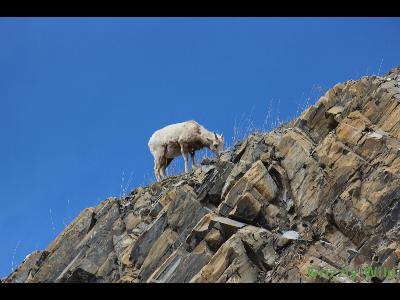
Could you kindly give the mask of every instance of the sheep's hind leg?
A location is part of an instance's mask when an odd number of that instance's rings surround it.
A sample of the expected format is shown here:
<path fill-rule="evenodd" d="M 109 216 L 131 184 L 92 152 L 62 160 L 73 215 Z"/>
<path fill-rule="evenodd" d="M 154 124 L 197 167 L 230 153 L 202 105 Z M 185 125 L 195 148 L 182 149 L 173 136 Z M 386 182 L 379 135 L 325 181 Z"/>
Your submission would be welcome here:
<path fill-rule="evenodd" d="M 167 160 L 165 156 L 166 155 L 167 147 L 165 144 L 162 149 L 162 155 L 159 156 L 158 161 L 158 172 L 160 180 L 158 181 L 160 181 L 166 177 L 167 177 L 165 173 L 165 169 L 167 165 Z"/>
<path fill-rule="evenodd" d="M 162 175 L 162 179 L 166 178 L 167 176 L 165 172 L 165 167 L 162 167 L 160 171 L 161 177 Z"/>
<path fill-rule="evenodd" d="M 185 168 L 185 173 L 188 173 L 189 169 L 188 164 L 188 152 L 186 148 L 181 144 L 180 146 L 181 148 L 181 152 L 184 158 Z"/>
<path fill-rule="evenodd" d="M 167 176 L 165 170 L 166 172 L 166 167 L 167 167 L 169 163 L 168 164 L 168 159 L 164 158 L 166 159 L 163 159 L 163 164 L 161 168 L 161 174 L 163 178 L 166 178 Z"/>
<path fill-rule="evenodd" d="M 160 173 L 159 172 L 160 168 L 159 163 L 159 159 L 156 158 L 154 161 L 154 172 L 156 179 L 158 182 L 161 181 Z"/>
<path fill-rule="evenodd" d="M 173 159 L 171 158 L 167 158 L 166 161 L 166 163 L 162 169 L 162 172 L 163 176 L 167 177 L 166 173 L 165 172 L 167 167 L 169 166 Z"/>
<path fill-rule="evenodd" d="M 195 151 L 191 151 L 193 152 L 190 152 L 192 164 L 192 168 L 193 170 L 197 169 L 197 167 L 195 163 Z"/>

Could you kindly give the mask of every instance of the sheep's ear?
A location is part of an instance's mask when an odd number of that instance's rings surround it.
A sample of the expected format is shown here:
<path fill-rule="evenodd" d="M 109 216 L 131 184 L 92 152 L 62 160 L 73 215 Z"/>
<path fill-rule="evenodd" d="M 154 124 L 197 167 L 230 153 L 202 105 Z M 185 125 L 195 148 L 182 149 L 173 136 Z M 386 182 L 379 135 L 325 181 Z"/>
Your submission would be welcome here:
<path fill-rule="evenodd" d="M 216 133 L 214 132 L 215 139 L 218 140 L 218 137 Z"/>

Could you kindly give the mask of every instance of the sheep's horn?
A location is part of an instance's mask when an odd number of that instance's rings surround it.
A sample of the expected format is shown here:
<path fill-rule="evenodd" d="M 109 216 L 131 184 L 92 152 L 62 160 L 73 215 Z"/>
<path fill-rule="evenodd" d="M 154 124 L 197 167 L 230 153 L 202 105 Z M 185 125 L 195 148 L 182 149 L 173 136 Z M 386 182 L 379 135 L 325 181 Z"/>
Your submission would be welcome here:
<path fill-rule="evenodd" d="M 216 139 L 217 141 L 218 139 L 218 137 L 216 133 L 214 131 L 214 135 Z"/>

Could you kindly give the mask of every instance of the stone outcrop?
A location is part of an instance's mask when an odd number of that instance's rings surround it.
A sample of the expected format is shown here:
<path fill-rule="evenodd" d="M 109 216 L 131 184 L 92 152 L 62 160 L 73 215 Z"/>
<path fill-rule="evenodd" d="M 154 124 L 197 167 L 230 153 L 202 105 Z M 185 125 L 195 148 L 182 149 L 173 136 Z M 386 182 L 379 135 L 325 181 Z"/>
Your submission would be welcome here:
<path fill-rule="evenodd" d="M 400 282 L 400 274 L 391 272 L 400 268 L 400 69 L 395 68 L 383 77 L 373 76 L 337 84 L 296 119 L 270 132 L 253 134 L 223 153 L 220 160 L 204 159 L 200 167 L 190 173 L 168 178 L 158 183 L 136 189 L 127 197 L 107 199 L 94 208 L 85 209 L 45 250 L 32 253 L 12 274 L 1 280 L 5 282 L 122 282 L 127 283 L 150 282 L 329 282 Z"/>

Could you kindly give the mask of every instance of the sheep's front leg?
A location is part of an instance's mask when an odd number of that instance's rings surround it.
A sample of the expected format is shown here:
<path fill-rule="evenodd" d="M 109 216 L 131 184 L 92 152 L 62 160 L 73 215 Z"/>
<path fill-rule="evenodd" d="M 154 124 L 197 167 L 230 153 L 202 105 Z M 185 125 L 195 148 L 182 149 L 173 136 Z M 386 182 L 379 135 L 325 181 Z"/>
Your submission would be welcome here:
<path fill-rule="evenodd" d="M 194 171 L 197 167 L 195 163 L 195 151 L 191 151 L 193 152 L 190 152 L 192 164 L 192 168 Z"/>
<path fill-rule="evenodd" d="M 180 145 L 181 149 L 181 154 L 183 155 L 185 164 L 185 173 L 188 173 L 189 168 L 188 165 L 188 151 L 182 144 Z"/>

